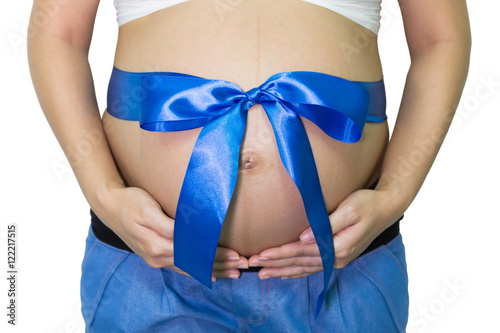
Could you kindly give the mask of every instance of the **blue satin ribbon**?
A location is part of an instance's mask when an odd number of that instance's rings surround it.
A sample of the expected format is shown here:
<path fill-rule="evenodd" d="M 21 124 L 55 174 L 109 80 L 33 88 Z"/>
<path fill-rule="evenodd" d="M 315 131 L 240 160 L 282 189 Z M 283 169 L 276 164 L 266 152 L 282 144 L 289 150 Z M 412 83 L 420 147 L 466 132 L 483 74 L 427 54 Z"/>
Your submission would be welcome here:
<path fill-rule="evenodd" d="M 313 232 L 321 254 L 324 276 L 324 289 L 318 297 L 315 319 L 320 312 L 333 271 L 335 257 L 331 227 L 321 188 L 312 150 L 303 124 L 299 116 L 309 119 L 331 137 L 342 142 L 351 143 L 360 140 L 365 121 L 380 122 L 385 120 L 385 93 L 383 81 L 371 82 L 355 82 L 322 73 L 302 71 L 280 73 L 273 75 L 260 86 L 245 92 L 236 84 L 222 80 L 212 80 L 185 74 L 168 72 L 137 73 L 127 72 L 114 68 L 108 90 L 108 113 L 120 119 L 138 121 L 143 130 L 163 132 L 185 130 L 203 127 L 196 141 L 183 182 L 175 216 L 174 239 L 174 264 L 210 289 L 212 269 L 221 229 L 235 188 L 238 171 L 240 148 L 245 131 L 248 109 L 256 104 L 261 104 L 265 111 L 273 128 L 282 162 L 300 192 L 308 220 Z"/>

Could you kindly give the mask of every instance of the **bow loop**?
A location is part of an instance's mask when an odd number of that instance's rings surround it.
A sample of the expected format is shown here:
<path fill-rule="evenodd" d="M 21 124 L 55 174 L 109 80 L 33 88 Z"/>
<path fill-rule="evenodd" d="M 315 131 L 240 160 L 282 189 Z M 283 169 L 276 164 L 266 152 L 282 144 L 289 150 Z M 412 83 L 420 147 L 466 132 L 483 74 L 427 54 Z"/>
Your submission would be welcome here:
<path fill-rule="evenodd" d="M 164 75 L 151 73 L 142 78 L 142 92 L 138 107 L 140 128 L 151 131 L 175 131 L 192 129 L 204 126 L 209 122 L 222 115 L 233 110 L 234 106 L 246 100 L 245 95 L 238 86 L 231 82 L 211 80 L 185 75 Z"/>

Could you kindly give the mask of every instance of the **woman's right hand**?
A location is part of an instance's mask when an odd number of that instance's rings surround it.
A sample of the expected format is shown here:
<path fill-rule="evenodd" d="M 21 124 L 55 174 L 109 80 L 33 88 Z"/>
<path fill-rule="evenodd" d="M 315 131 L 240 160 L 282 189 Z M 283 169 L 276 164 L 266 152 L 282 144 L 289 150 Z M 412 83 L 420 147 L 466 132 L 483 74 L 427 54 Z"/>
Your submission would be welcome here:
<path fill-rule="evenodd" d="M 188 275 L 174 265 L 173 248 L 173 240 L 174 220 L 165 214 L 156 200 L 143 189 L 136 187 L 120 187 L 109 191 L 108 197 L 110 204 L 106 210 L 106 225 L 114 231 L 134 252 L 145 260 L 148 265 L 154 268 L 169 268 L 181 274 Z M 248 266 L 248 260 L 240 255 L 234 250 L 218 247 L 216 253 L 213 269 L 212 280 L 216 281 L 216 277 L 228 277 L 237 278 L 241 275 L 237 267 Z"/>

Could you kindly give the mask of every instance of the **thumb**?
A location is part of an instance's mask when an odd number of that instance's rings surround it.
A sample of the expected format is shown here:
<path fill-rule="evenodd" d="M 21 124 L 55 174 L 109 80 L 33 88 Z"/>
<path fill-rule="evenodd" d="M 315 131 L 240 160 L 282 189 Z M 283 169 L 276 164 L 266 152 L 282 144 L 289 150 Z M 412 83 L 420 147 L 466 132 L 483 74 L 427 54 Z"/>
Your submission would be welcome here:
<path fill-rule="evenodd" d="M 345 201 L 340 204 L 336 210 L 330 215 L 330 223 L 332 230 L 333 235 L 334 235 L 347 228 L 352 225 L 356 224 L 359 219 L 359 212 L 353 204 L 349 201 Z"/>
<path fill-rule="evenodd" d="M 173 239 L 174 220 L 167 215 L 163 210 L 160 204 L 153 198 L 148 193 L 140 192 L 139 195 L 144 195 L 141 207 L 143 220 L 141 221 L 143 225 L 155 231 L 160 235 L 165 238 L 169 239 Z"/>
<path fill-rule="evenodd" d="M 304 230 L 300 236 L 300 239 L 303 244 L 311 244 L 315 242 L 315 238 L 313 233 L 311 227 L 309 227 L 305 230 Z"/>

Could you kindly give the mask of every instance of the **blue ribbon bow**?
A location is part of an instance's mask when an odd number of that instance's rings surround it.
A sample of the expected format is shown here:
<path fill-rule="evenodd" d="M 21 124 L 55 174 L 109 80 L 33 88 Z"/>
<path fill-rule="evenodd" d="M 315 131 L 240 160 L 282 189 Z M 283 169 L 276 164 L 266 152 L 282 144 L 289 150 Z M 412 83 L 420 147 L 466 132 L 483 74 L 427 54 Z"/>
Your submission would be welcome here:
<path fill-rule="evenodd" d="M 211 80 L 179 73 L 131 73 L 121 71 L 115 68 L 108 92 L 108 113 L 120 119 L 139 120 L 141 129 L 152 131 L 177 131 L 203 127 L 192 152 L 181 190 L 175 217 L 174 238 L 174 259 L 175 265 L 211 289 L 212 269 L 221 228 L 233 194 L 237 179 L 240 147 L 244 136 L 248 111 L 251 106 L 261 103 L 273 128 L 282 162 L 300 192 L 308 220 L 317 242 L 322 259 L 324 275 L 324 288 L 318 298 L 315 317 L 319 314 L 333 270 L 335 258 L 332 231 L 320 184 L 312 150 L 300 116 L 304 117 L 313 122 L 332 138 L 344 142 L 355 142 L 359 140 L 370 109 L 370 94 L 367 85 L 374 84 L 380 92 L 381 82 L 355 82 L 322 73 L 304 71 L 279 73 L 272 76 L 258 87 L 245 92 L 234 83 L 222 80 Z M 137 96 L 138 108 L 119 107 L 116 102 L 124 91 L 136 90 L 138 82 L 140 86 Z"/>

